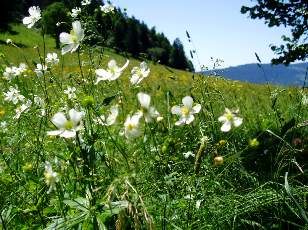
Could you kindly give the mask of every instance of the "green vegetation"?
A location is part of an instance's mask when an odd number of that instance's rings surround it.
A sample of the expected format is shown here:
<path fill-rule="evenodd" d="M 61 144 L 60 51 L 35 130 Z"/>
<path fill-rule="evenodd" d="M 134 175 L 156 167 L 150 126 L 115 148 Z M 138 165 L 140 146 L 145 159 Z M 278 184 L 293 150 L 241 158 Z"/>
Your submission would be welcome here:
<path fill-rule="evenodd" d="M 198 75 L 146 61 L 150 71 L 147 77 L 147 68 L 139 64 L 142 60 L 120 56 L 110 49 L 79 44 L 75 38 L 74 42 L 80 46 L 75 52 L 62 55 L 58 64 L 56 59 L 45 59 L 47 53 L 56 52 L 60 57 L 60 51 L 54 49 L 55 41 L 47 36 L 43 39 L 39 32 L 16 25 L 13 29 L 19 31 L 18 35 L 0 34 L 1 63 L 0 126 L 0 225 L 2 229 L 206 229 L 307 229 L 307 169 L 308 165 L 307 92 L 297 88 L 281 88 L 268 85 L 257 85 Z M 27 63 L 27 67 L 18 67 L 18 74 L 13 75 L 7 67 L 19 66 L 21 62 Z M 107 69 L 108 62 L 111 77 L 100 73 L 97 69 Z M 141 81 L 133 85 L 131 78 L 135 72 Z M 151 96 L 150 107 L 145 101 L 146 96 L 141 96 L 141 91 Z M 13 44 L 5 45 L 6 38 L 13 39 Z M 127 68 L 121 69 L 127 59 L 131 60 Z M 118 64 L 119 68 L 109 63 L 113 58 Z M 119 109 L 118 117 L 110 109 Z M 36 64 L 49 65 L 46 70 Z M 191 106 L 187 101 L 192 99 L 186 96 L 192 97 L 194 102 Z M 108 79 L 96 83 L 99 77 Z M 185 96 L 185 105 L 180 104 Z M 225 111 L 228 107 L 232 112 Z"/>

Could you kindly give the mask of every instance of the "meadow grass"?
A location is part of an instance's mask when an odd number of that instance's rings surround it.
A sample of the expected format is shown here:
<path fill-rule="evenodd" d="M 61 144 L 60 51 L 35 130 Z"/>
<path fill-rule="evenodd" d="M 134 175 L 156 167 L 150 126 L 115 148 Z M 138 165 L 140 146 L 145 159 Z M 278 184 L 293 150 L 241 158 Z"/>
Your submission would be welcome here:
<path fill-rule="evenodd" d="M 14 25 L 13 29 L 17 34 L 0 34 L 1 69 L 4 73 L 7 66 L 18 66 L 21 61 L 28 64 L 27 76 L 20 76 L 11 80 L 1 79 L 0 110 L 0 156 L 0 217 L 1 229 L 198 229 L 307 229 L 307 131 L 307 107 L 302 99 L 306 92 L 302 89 L 252 84 L 228 80 L 218 77 L 201 75 L 174 69 L 148 61 L 150 75 L 135 87 L 130 84 L 131 70 L 143 62 L 124 54 L 117 54 L 111 49 L 84 46 L 77 52 L 61 56 L 52 38 L 45 36 L 45 51 L 42 37 L 38 31 L 28 29 L 20 25 Z M 136 96 L 140 91 L 151 95 L 151 103 L 163 117 L 162 121 L 147 123 L 141 117 L 139 127 L 140 135 L 135 138 L 128 138 L 124 125 L 128 114 L 132 115 L 141 108 Z M 48 131 L 56 130 L 54 115 L 62 111 L 66 116 L 70 108 L 83 112 L 82 123 L 74 124 L 67 122 L 64 129 L 73 130 L 72 126 L 79 126 L 74 139 L 47 135 Z M 200 112 L 194 114 L 194 121 L 189 124 L 180 126 L 174 125 L 179 118 L 171 113 L 171 108 L 182 103 L 184 96 L 191 96 L 196 104 L 202 105 Z M 129 64 L 117 81 L 103 81 L 96 85 L 95 69 L 105 68 L 112 58 L 121 66 L 129 59 Z M 240 109 L 235 115 L 243 119 L 243 124 L 223 133 L 218 119 L 224 112 L 225 108 Z M 13 119 L 22 103 L 15 104 L 5 99 L 4 93 L 12 86 L 18 88 L 23 96 L 33 103 L 17 118 Z M 44 58 L 48 52 L 56 52 L 61 59 L 59 64 L 51 67 L 40 78 L 33 71 L 38 63 L 44 63 Z M 100 125 L 97 121 L 101 115 L 107 115 L 112 104 L 119 106 L 118 122 L 110 126 Z M 68 86 L 75 87 L 76 97 L 69 98 L 64 92 Z M 35 104 L 34 95 L 40 96 L 44 104 Z M 11 38 L 18 47 L 5 44 L 7 38 Z M 192 153 L 185 158 L 187 151 Z M 143 113 L 149 112 L 143 108 Z"/>

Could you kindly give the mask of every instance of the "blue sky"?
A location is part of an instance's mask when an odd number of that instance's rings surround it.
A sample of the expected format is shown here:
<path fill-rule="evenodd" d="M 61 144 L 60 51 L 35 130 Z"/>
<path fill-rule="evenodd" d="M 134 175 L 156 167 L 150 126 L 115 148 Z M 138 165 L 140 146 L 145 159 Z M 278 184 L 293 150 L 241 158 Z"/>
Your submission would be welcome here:
<path fill-rule="evenodd" d="M 133 15 L 138 19 L 143 21 L 150 27 L 155 26 L 158 32 L 163 32 L 171 42 L 178 36 L 184 44 L 187 56 L 191 47 L 187 40 L 185 31 L 188 30 L 192 38 L 199 56 L 201 64 L 212 68 L 211 57 L 224 60 L 223 67 L 235 66 L 240 64 L 255 63 L 256 59 L 254 53 L 257 52 L 263 62 L 268 64 L 275 54 L 269 48 L 269 44 L 282 44 L 281 37 L 284 34 L 289 34 L 289 29 L 282 27 L 268 28 L 261 19 L 252 20 L 246 15 L 240 14 L 241 5 L 253 5 L 253 1 L 247 0 L 167 0 L 111 0 L 113 4 L 122 8 L 126 8 L 129 16 Z M 196 69 L 198 69 L 198 63 L 194 62 Z"/>

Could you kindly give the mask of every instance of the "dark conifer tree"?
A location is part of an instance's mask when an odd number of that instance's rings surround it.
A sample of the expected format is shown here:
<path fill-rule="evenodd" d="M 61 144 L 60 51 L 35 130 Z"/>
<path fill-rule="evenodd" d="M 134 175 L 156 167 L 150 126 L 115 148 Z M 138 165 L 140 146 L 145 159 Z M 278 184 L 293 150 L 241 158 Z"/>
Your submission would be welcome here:
<path fill-rule="evenodd" d="M 126 51 L 130 53 L 135 57 L 136 57 L 139 55 L 140 51 L 140 43 L 139 39 L 137 26 L 138 26 L 139 21 L 138 21 L 134 18 L 129 18 L 127 21 L 127 29 L 124 44 L 125 42 L 125 47 Z"/>
<path fill-rule="evenodd" d="M 188 67 L 188 62 L 186 57 L 185 54 L 183 45 L 179 38 L 176 38 L 173 44 L 170 57 L 170 66 L 175 68 L 182 69 L 187 69 Z"/>

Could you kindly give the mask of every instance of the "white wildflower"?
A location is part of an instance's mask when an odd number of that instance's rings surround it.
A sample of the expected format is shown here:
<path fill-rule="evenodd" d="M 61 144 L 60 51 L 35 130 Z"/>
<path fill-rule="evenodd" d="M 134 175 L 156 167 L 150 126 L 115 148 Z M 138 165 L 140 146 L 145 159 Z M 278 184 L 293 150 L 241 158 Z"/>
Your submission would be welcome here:
<path fill-rule="evenodd" d="M 304 94 L 303 93 L 302 100 L 302 104 L 304 105 L 308 105 L 308 96 Z"/>
<path fill-rule="evenodd" d="M 184 199 L 189 200 L 193 200 L 194 199 L 194 195 L 192 194 L 186 194 L 188 195 L 184 196 Z"/>
<path fill-rule="evenodd" d="M 101 6 L 100 7 L 101 11 L 106 14 L 113 12 L 114 12 L 115 8 L 112 4 L 106 3 L 105 5 Z"/>
<path fill-rule="evenodd" d="M 141 106 L 142 107 L 141 112 L 145 119 L 145 122 L 149 123 L 150 122 L 151 122 L 153 118 L 157 118 L 160 114 L 159 113 L 154 107 L 150 106 L 151 98 L 149 95 L 141 92 L 137 94 L 138 100 Z"/>
<path fill-rule="evenodd" d="M 188 152 L 183 153 L 184 158 L 188 159 L 190 157 L 195 157 L 195 153 L 194 155 L 192 151 L 188 151 Z"/>
<path fill-rule="evenodd" d="M 13 71 L 15 72 L 15 76 L 22 76 L 20 75 L 26 76 L 26 74 L 25 74 L 27 70 L 28 67 L 27 66 L 25 63 L 20 63 L 19 67 L 13 67 Z"/>
<path fill-rule="evenodd" d="M 22 63 L 20 63 L 19 67 L 11 66 L 13 67 L 6 67 L 4 72 L 3 75 L 5 79 L 10 81 L 15 78 L 14 77 L 21 76 L 23 76 L 21 75 L 26 76 L 27 66 L 26 64 Z"/>
<path fill-rule="evenodd" d="M 115 105 L 111 107 L 109 113 L 107 117 L 104 115 L 102 115 L 95 121 L 99 124 L 105 126 L 110 126 L 114 124 L 115 123 L 119 113 L 119 110 L 118 105 Z"/>
<path fill-rule="evenodd" d="M 59 180 L 59 178 L 57 172 L 54 172 L 51 165 L 47 160 L 45 163 L 45 170 L 44 174 L 45 178 L 45 183 L 46 181 L 47 186 L 49 186 L 49 190 L 47 192 L 48 194 L 53 190 L 56 188 L 56 184 Z"/>
<path fill-rule="evenodd" d="M 6 121 L 2 121 L 1 123 L 0 121 L 0 132 L 6 133 L 8 131 L 8 127 L 6 126 L 8 126 Z"/>
<path fill-rule="evenodd" d="M 13 43 L 12 39 L 7 39 L 6 42 L 8 44 L 13 44 Z"/>
<path fill-rule="evenodd" d="M 81 121 L 82 117 L 84 116 L 84 112 L 79 112 L 74 109 L 70 109 L 72 110 L 69 110 L 69 120 L 65 117 L 64 113 L 60 112 L 56 113 L 53 117 L 52 119 L 52 123 L 58 128 L 58 130 L 52 131 L 48 131 L 47 134 L 53 136 L 58 135 L 65 138 L 72 138 L 76 136 L 77 131 L 78 131 L 82 128 Z"/>
<path fill-rule="evenodd" d="M 130 139 L 136 138 L 140 136 L 141 134 L 140 126 L 139 121 L 142 115 L 141 113 L 137 113 L 132 116 L 130 116 L 128 115 L 124 124 L 124 133 L 127 138 Z"/>
<path fill-rule="evenodd" d="M 196 209 L 199 209 L 203 200 L 197 200 L 196 203 Z"/>
<path fill-rule="evenodd" d="M 173 106 L 171 109 L 172 114 L 175 114 L 180 116 L 180 118 L 175 124 L 175 125 L 179 125 L 190 124 L 194 119 L 194 114 L 199 113 L 200 109 L 201 111 L 201 105 L 199 104 L 195 104 L 197 105 L 193 106 L 193 98 L 189 96 L 187 96 L 182 99 L 183 106 Z"/>
<path fill-rule="evenodd" d="M 45 60 L 47 64 L 55 65 L 59 63 L 59 59 L 57 53 L 47 53 L 47 56 Z"/>
<path fill-rule="evenodd" d="M 163 120 L 164 118 L 162 116 L 158 116 L 156 119 L 157 122 L 159 122 Z"/>
<path fill-rule="evenodd" d="M 14 67 L 6 67 L 4 72 L 3 75 L 6 80 L 11 81 L 16 75 L 14 69 Z"/>
<path fill-rule="evenodd" d="M 76 93 L 75 95 L 76 88 L 74 87 L 67 86 L 69 87 L 65 90 L 64 91 L 65 94 L 67 94 L 69 100 L 70 99 L 76 98 Z"/>
<path fill-rule="evenodd" d="M 130 79 L 131 84 L 136 85 L 140 83 L 144 78 L 148 77 L 150 70 L 147 65 L 146 62 L 142 62 L 140 65 L 140 67 L 134 67 L 131 72 L 132 76 Z"/>
<path fill-rule="evenodd" d="M 73 29 L 71 30 L 70 34 L 63 32 L 60 35 L 60 42 L 64 44 L 65 45 L 62 49 L 61 53 L 63 54 L 61 55 L 67 54 L 65 53 L 70 52 L 72 53 L 77 50 L 80 44 L 84 37 L 84 31 L 81 27 L 81 23 L 78 21 L 74 21 L 72 24 Z"/>
<path fill-rule="evenodd" d="M 81 5 L 86 6 L 86 5 L 90 5 L 91 4 L 91 0 L 82 0 L 81 3 Z"/>
<path fill-rule="evenodd" d="M 23 105 L 17 107 L 15 110 L 16 113 L 14 117 L 12 118 L 15 119 L 19 119 L 22 113 L 23 113 L 27 112 L 30 107 L 32 103 L 31 100 L 28 100 L 25 104 L 21 104 Z"/>
<path fill-rule="evenodd" d="M 39 63 L 39 64 L 36 65 L 36 69 L 34 71 L 37 75 L 39 77 L 43 76 L 45 73 L 46 71 L 47 73 L 47 66 L 43 65 Z"/>
<path fill-rule="evenodd" d="M 218 121 L 222 122 L 223 124 L 221 128 L 222 133 L 223 132 L 227 132 L 230 131 L 232 126 L 237 127 L 241 125 L 243 120 L 242 118 L 237 117 L 239 110 L 234 110 L 232 111 L 227 108 L 225 108 L 225 113 L 221 116 L 218 119 Z"/>
<path fill-rule="evenodd" d="M 23 20 L 23 24 L 28 26 L 26 27 L 30 28 L 33 27 L 35 23 L 41 19 L 41 11 L 39 7 L 37 6 L 33 6 L 31 7 L 30 7 L 28 11 L 30 16 L 24 18 Z"/>
<path fill-rule="evenodd" d="M 96 81 L 95 84 L 97 84 L 101 81 L 103 80 L 107 80 L 112 81 L 118 79 L 122 73 L 124 69 L 128 66 L 129 62 L 129 60 L 126 61 L 126 62 L 121 68 L 117 66 L 117 64 L 115 60 L 111 60 L 108 64 L 108 68 L 107 70 L 103 69 L 99 69 L 95 70 L 96 75 L 98 76 Z"/>
<path fill-rule="evenodd" d="M 45 104 L 44 100 L 38 96 L 36 95 L 34 95 L 34 104 L 40 107 L 43 107 Z"/>
<path fill-rule="evenodd" d="M 15 88 L 11 86 L 8 91 L 4 93 L 5 98 L 3 99 L 6 101 L 11 102 L 16 105 L 19 101 L 20 102 L 24 101 L 25 97 L 24 96 L 20 94 L 20 92 L 17 87 Z"/>
<path fill-rule="evenodd" d="M 81 13 L 81 8 L 77 7 L 73 8 L 72 11 L 71 15 L 74 19 L 75 18 Z"/>

